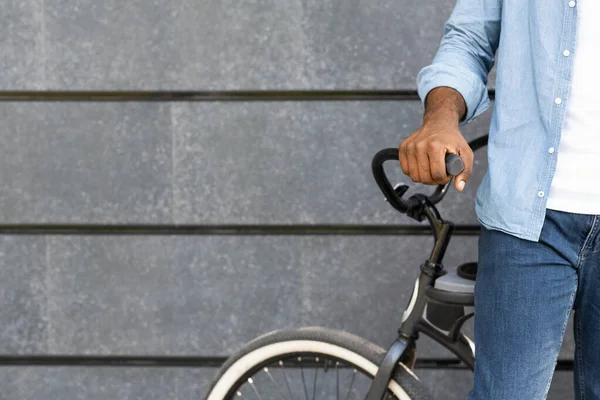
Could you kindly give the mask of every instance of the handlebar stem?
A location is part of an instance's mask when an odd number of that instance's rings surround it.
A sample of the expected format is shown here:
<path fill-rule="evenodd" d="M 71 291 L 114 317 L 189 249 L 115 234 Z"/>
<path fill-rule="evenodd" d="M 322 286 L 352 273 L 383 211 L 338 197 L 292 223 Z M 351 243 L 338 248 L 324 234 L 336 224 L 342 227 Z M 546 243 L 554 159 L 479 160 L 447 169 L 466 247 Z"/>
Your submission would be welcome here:
<path fill-rule="evenodd" d="M 427 219 L 432 229 L 435 241 L 434 247 L 428 260 L 435 264 L 440 264 L 445 254 L 454 226 L 452 222 L 443 220 L 439 212 L 428 196 L 421 194 L 414 194 L 409 200 L 416 204 L 407 211 L 407 215 L 418 221 L 422 221 Z"/>

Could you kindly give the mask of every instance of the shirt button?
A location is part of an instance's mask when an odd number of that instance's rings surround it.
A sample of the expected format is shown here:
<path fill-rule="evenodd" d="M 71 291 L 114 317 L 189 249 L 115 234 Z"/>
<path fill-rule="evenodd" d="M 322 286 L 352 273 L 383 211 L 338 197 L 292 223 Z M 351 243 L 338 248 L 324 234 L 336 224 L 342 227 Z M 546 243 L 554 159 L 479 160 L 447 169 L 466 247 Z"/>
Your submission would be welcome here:
<path fill-rule="evenodd" d="M 544 197 L 544 193 L 543 191 L 539 191 L 538 193 L 538 197 L 540 197 L 540 198 Z"/>
<path fill-rule="evenodd" d="M 568 3 L 569 7 L 573 8 L 574 6 L 575 8 L 576 3 L 575 1 L 571 1 Z"/>
<path fill-rule="evenodd" d="M 560 98 L 556 98 L 555 101 L 556 104 L 560 104 L 562 103 L 562 99 Z"/>
<path fill-rule="evenodd" d="M 570 51 L 566 49 L 563 51 L 563 55 L 566 57 L 568 57 L 570 55 Z"/>
<path fill-rule="evenodd" d="M 550 147 L 548 150 L 549 153 L 552 154 L 553 154 L 555 150 L 554 147 Z"/>

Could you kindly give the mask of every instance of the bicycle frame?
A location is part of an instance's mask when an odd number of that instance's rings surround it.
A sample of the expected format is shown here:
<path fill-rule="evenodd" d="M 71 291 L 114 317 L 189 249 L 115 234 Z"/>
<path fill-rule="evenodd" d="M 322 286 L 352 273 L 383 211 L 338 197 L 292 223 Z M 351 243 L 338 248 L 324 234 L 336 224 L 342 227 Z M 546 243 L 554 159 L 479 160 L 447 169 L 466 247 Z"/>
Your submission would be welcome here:
<path fill-rule="evenodd" d="M 423 333 L 439 343 L 453 353 L 473 371 L 475 360 L 475 345 L 470 339 L 459 331 L 466 320 L 473 316 L 473 313 L 462 316 L 454 321 L 453 326 L 447 334 L 423 318 L 426 305 L 432 301 L 427 292 L 433 289 L 435 280 L 444 274 L 442 261 L 451 238 L 454 224 L 442 219 L 434 204 L 441 200 L 446 192 L 448 185 L 440 185 L 432 197 L 421 194 L 411 197 L 413 204 L 408 211 L 408 215 L 420 221 L 425 217 L 432 227 L 435 242 L 429 258 L 420 265 L 420 274 L 415 284 L 411 298 L 403 315 L 402 324 L 398 331 L 398 337 L 390 346 L 380 366 L 365 400 L 382 400 L 394 371 L 400 361 L 411 364 L 415 359 L 414 349 L 419 333 Z M 472 294 L 453 293 L 445 295 L 444 299 L 432 300 L 447 305 L 466 305 L 467 301 L 472 299 Z M 474 151 L 487 145 L 487 135 L 476 139 L 469 144 Z"/>
<path fill-rule="evenodd" d="M 430 300 L 427 295 L 428 289 L 432 288 L 436 279 L 444 274 L 442 260 L 452 235 L 453 223 L 443 221 L 434 206 L 423 195 L 420 199 L 424 207 L 424 212 L 434 231 L 435 243 L 430 256 L 420 267 L 421 271 L 413 289 L 413 293 L 404 314 L 402 325 L 398 331 L 399 336 L 389 348 L 380 366 L 365 400 L 381 400 L 386 392 L 388 384 L 399 361 L 411 364 L 414 358 L 413 350 L 419 333 L 424 333 L 451 351 L 472 370 L 475 362 L 474 345 L 467 337 L 460 333 L 460 329 L 465 321 L 474 314 L 468 314 L 456 320 L 449 334 L 445 334 L 428 321 L 423 318 L 425 307 Z"/>
<path fill-rule="evenodd" d="M 409 345 L 417 339 L 419 331 L 425 333 L 457 355 L 469 368 L 474 369 L 474 346 L 465 336 L 460 334 L 460 329 L 465 321 L 470 318 L 473 314 L 466 315 L 456 320 L 447 335 L 443 333 L 431 323 L 422 318 L 427 303 L 432 302 L 427 293 L 433 288 L 435 280 L 444 274 L 442 260 L 451 238 L 453 227 L 452 222 L 442 220 L 436 208 L 424 198 L 424 212 L 433 229 L 435 239 L 435 243 L 430 256 L 421 266 L 421 272 L 413 291 L 413 296 L 404 315 L 403 323 L 398 332 L 400 337 L 408 339 Z M 447 294 L 447 299 L 438 302 L 447 305 L 460 303 L 461 293 Z"/>

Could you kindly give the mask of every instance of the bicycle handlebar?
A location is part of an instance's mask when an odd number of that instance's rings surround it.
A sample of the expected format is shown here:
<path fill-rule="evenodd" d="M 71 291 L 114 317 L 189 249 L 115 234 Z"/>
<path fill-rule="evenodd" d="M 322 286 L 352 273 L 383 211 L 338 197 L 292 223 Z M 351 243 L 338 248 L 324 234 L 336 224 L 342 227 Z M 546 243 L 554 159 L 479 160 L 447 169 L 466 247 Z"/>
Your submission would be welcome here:
<path fill-rule="evenodd" d="M 418 205 L 420 201 L 414 196 L 407 201 L 401 198 L 406 191 L 408 186 L 399 190 L 394 189 L 389 182 L 383 168 L 383 162 L 391 160 L 395 160 L 399 162 L 399 151 L 397 148 L 383 149 L 375 155 L 372 162 L 372 169 L 375 180 L 389 202 L 394 208 L 403 213 L 407 213 L 411 207 Z M 446 163 L 447 173 L 454 176 L 462 171 L 464 165 L 461 159 L 455 154 L 446 154 Z M 435 204 L 442 200 L 450 186 L 451 180 L 446 185 L 438 185 L 434 193 L 427 197 L 430 203 Z M 475 139 L 469 142 L 470 149 L 474 152 L 488 145 L 488 135 L 486 134 Z"/>
<path fill-rule="evenodd" d="M 401 187 L 398 191 L 391 185 L 385 173 L 383 166 L 384 162 L 394 160 L 399 163 L 399 152 L 398 148 L 389 148 L 379 151 L 374 157 L 372 163 L 372 169 L 374 177 L 379 187 L 390 204 L 397 210 L 402 213 L 407 213 L 411 207 L 418 205 L 418 199 L 411 198 L 407 201 L 401 197 L 409 187 Z M 446 171 L 448 175 L 455 176 L 464 170 L 464 163 L 460 157 L 455 154 L 449 153 L 445 155 Z M 431 203 L 435 204 L 442 200 L 451 184 L 451 179 L 447 184 L 439 185 L 434 193 L 427 197 Z"/>

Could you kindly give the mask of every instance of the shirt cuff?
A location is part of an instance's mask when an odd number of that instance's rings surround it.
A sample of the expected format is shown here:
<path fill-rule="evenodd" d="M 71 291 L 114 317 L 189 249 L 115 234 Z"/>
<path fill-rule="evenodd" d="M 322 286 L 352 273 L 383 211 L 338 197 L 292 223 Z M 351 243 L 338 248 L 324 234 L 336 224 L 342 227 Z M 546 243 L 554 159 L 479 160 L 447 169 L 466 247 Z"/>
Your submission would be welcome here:
<path fill-rule="evenodd" d="M 451 66 L 440 63 L 427 66 L 420 71 L 417 77 L 417 92 L 424 107 L 427 94 L 433 89 L 442 86 L 450 87 L 458 91 L 464 99 L 467 107 L 465 119 L 458 126 L 462 126 L 469 123 L 486 110 L 491 104 L 486 85 L 474 74 L 469 71 L 465 71 L 459 72 L 456 66 Z"/>

